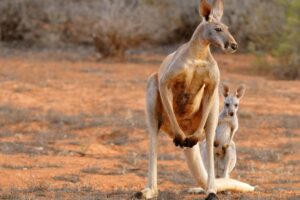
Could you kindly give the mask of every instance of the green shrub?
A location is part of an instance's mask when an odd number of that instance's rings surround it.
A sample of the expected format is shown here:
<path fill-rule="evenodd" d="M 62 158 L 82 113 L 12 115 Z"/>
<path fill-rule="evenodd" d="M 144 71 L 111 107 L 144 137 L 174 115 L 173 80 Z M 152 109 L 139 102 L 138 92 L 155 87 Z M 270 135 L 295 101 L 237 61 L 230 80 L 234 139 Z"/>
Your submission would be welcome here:
<path fill-rule="evenodd" d="M 293 80 L 300 79 L 300 39 L 299 35 L 300 29 L 300 0 L 291 0 L 287 1 L 283 0 L 277 0 L 285 9 L 285 21 L 281 35 L 277 39 L 273 49 L 271 52 L 273 59 L 266 59 L 265 56 L 258 56 L 256 65 L 255 65 L 254 69 L 257 73 L 262 74 L 271 75 L 276 78 L 281 79 Z"/>
<path fill-rule="evenodd" d="M 278 69 L 274 71 L 279 78 L 296 80 L 294 79 L 300 79 L 300 39 L 299 35 L 300 31 L 300 0 L 295 0 L 283 1 L 281 0 L 282 4 L 286 7 L 287 15 L 285 31 L 274 53 L 278 60 L 278 65 L 274 68 Z"/>

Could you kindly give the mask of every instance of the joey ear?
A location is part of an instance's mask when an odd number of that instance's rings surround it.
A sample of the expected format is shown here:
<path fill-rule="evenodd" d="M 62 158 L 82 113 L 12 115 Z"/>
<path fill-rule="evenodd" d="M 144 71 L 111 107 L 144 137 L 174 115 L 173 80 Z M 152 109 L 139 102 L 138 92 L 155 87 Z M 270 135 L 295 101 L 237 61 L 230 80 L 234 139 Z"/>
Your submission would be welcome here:
<path fill-rule="evenodd" d="M 221 20 L 222 17 L 224 12 L 224 4 L 223 0 L 214 0 L 213 3 L 212 14 L 214 17 L 215 18 L 219 20 Z"/>
<path fill-rule="evenodd" d="M 212 7 L 211 6 L 207 1 L 208 0 L 200 0 L 200 9 L 199 7 L 200 15 L 207 21 L 209 21 L 210 16 L 212 11 Z"/>
<path fill-rule="evenodd" d="M 224 83 L 222 83 L 221 86 L 221 92 L 224 97 L 228 97 L 229 93 L 229 86 Z"/>
<path fill-rule="evenodd" d="M 236 93 L 237 98 L 239 98 L 239 99 L 243 97 L 245 93 L 246 89 L 244 85 L 240 85 L 237 90 Z"/>

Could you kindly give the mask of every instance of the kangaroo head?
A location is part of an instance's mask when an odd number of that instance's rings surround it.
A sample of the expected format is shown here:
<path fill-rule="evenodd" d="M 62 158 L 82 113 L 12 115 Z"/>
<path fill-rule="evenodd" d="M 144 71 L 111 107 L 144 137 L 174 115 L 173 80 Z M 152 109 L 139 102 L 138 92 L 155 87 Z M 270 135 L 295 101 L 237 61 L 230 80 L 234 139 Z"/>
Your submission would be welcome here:
<path fill-rule="evenodd" d="M 222 112 L 224 112 L 226 116 L 228 116 L 232 117 L 236 116 L 239 106 L 241 98 L 244 96 L 246 90 L 244 85 L 240 85 L 237 89 L 235 94 L 234 95 L 230 95 L 229 92 L 229 88 L 226 84 L 222 84 L 221 88 L 222 92 L 222 94 L 224 97 L 225 98 L 224 103 L 224 107 Z"/>
<path fill-rule="evenodd" d="M 220 48 L 225 52 L 233 53 L 237 50 L 238 46 L 238 45 L 234 38 L 229 31 L 227 26 L 221 22 L 221 17 L 222 19 L 224 9 L 224 5 L 223 0 L 213 0 L 213 1 L 212 5 L 207 2 L 207 0 L 200 0 L 200 13 L 203 17 L 203 21 L 200 25 L 203 29 L 201 37 L 204 43 L 213 45 Z"/>

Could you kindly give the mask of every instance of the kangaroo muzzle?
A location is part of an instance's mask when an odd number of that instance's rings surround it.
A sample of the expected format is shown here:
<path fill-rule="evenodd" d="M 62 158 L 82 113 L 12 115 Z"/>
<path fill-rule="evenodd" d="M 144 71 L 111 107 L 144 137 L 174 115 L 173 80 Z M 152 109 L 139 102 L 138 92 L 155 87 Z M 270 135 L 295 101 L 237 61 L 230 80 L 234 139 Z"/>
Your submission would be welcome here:
<path fill-rule="evenodd" d="M 237 51 L 238 47 L 238 44 L 235 42 L 229 43 L 231 42 L 227 42 L 226 41 L 225 46 L 226 51 L 233 53 Z"/>

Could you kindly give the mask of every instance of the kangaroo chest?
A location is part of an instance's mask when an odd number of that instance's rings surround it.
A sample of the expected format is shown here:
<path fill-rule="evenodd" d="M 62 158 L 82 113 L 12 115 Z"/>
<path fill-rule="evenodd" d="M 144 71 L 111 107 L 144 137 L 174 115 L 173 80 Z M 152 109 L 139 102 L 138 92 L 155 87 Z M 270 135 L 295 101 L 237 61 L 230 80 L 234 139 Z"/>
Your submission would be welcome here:
<path fill-rule="evenodd" d="M 221 146 L 222 145 L 227 144 L 230 140 L 232 127 L 227 123 L 219 123 L 217 127 L 216 132 L 215 140 L 219 142 Z"/>
<path fill-rule="evenodd" d="M 206 72 L 192 71 L 180 74 L 169 84 L 169 88 L 172 93 L 173 99 L 173 109 L 175 113 L 177 121 L 182 130 L 188 135 L 193 134 L 197 129 L 200 123 L 202 117 L 201 112 L 201 106 L 202 100 L 205 90 L 207 83 Z M 162 129 L 167 132 L 167 133 L 171 131 L 170 125 L 168 117 L 166 113 L 163 113 L 163 120 Z"/>
<path fill-rule="evenodd" d="M 172 91 L 173 97 L 173 108 L 177 116 L 184 118 L 188 118 L 192 115 L 199 110 L 207 82 L 207 72 L 204 68 L 197 69 L 197 68 L 192 70 L 188 70 L 181 74 L 177 76 L 175 80 L 171 83 L 170 87 Z"/>

